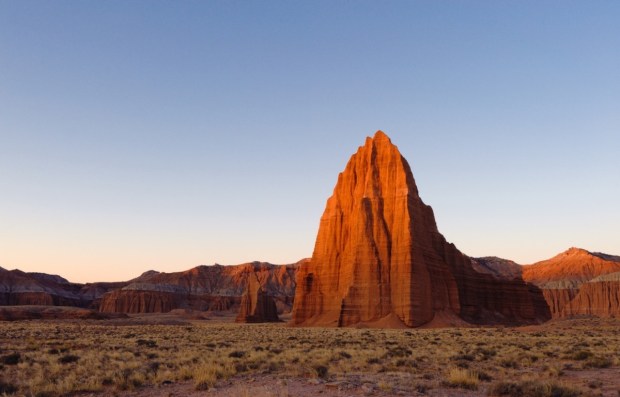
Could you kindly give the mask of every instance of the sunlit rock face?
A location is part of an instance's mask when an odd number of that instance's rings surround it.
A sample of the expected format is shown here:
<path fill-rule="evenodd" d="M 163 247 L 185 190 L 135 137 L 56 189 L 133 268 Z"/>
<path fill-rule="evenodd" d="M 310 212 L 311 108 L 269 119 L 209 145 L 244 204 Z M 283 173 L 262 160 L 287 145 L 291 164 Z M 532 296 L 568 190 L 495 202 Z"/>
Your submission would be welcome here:
<path fill-rule="evenodd" d="M 474 271 L 470 259 L 445 240 L 438 230 L 432 209 L 421 201 L 409 164 L 383 132 L 378 131 L 373 138 L 367 138 L 365 143 L 350 159 L 344 171 L 340 174 L 332 196 L 328 200 L 320 225 L 311 262 L 299 267 L 292 322 L 297 325 L 348 326 L 358 324 L 417 327 L 430 322 L 440 313 L 443 318 L 452 316 L 475 323 L 517 323 L 541 321 L 549 317 L 539 290 L 525 284 L 520 277 L 510 280 L 501 279 Z"/>
<path fill-rule="evenodd" d="M 526 281 L 536 284 L 543 290 L 544 296 L 553 316 L 557 318 L 562 318 L 585 315 L 590 315 L 602 317 L 611 317 L 620 316 L 620 257 L 601 253 L 594 253 L 578 248 L 571 248 L 550 259 L 523 267 L 523 276 Z"/>

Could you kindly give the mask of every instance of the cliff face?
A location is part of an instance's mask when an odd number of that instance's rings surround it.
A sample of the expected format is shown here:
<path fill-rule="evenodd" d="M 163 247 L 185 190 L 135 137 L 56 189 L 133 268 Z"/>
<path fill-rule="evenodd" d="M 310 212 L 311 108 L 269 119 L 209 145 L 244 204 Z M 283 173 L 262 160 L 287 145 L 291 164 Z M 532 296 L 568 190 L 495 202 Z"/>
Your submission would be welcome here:
<path fill-rule="evenodd" d="M 620 276 L 620 257 L 598 253 L 594 253 L 578 248 L 572 248 L 552 258 L 523 268 L 523 278 L 542 288 L 546 301 L 554 318 L 563 318 L 582 315 L 593 315 L 603 317 L 620 316 Z"/>
<path fill-rule="evenodd" d="M 311 263 L 300 266 L 297 276 L 297 287 L 293 312 L 293 323 L 300 325 L 348 326 L 353 324 L 395 320 L 409 327 L 420 326 L 432 320 L 437 313 L 458 316 L 467 321 L 487 323 L 533 322 L 548 317 L 548 313 L 540 313 L 532 293 L 541 295 L 539 291 L 531 291 L 522 279 L 502 280 L 491 275 L 476 272 L 470 259 L 461 253 L 438 232 L 432 209 L 421 201 L 409 165 L 385 134 L 380 131 L 372 138 L 367 138 L 366 143 L 350 159 L 343 173 L 339 175 L 333 195 L 329 199 L 322 217 Z"/>
<path fill-rule="evenodd" d="M 620 280 L 616 279 L 612 280 L 606 280 L 602 279 L 597 281 L 591 281 L 582 285 L 575 297 L 562 310 L 560 316 L 565 317 L 584 315 L 589 315 L 601 317 L 620 317 Z M 615 273 L 615 275 L 620 275 L 620 273 Z"/>
<path fill-rule="evenodd" d="M 163 273 L 150 271 L 131 281 L 121 289 L 104 294 L 101 300 L 99 311 L 106 312 L 137 313 L 166 312 L 179 308 L 207 311 L 216 311 L 233 310 L 239 307 L 243 295 L 250 279 L 256 279 L 265 294 L 276 297 L 277 309 L 283 312 L 290 311 L 295 289 L 294 276 L 297 264 L 282 266 L 259 262 L 254 262 L 235 266 L 200 266 L 183 272 Z"/>
<path fill-rule="evenodd" d="M 240 309 L 235 322 L 246 323 L 279 322 L 275 301 L 263 289 L 255 274 L 249 276 L 246 290 L 241 299 Z"/>
<path fill-rule="evenodd" d="M 298 265 L 276 265 L 260 262 L 254 262 L 235 266 L 200 266 L 183 272 L 165 273 L 150 271 L 133 280 L 122 282 L 103 282 L 83 284 L 71 283 L 59 276 L 40 273 L 27 273 L 17 270 L 10 271 L 0 268 L 0 306 L 18 305 L 72 306 L 93 309 L 108 313 L 142 313 L 165 312 L 179 308 L 185 308 L 207 311 L 224 311 L 238 308 L 249 278 L 255 276 L 264 292 L 273 297 L 278 312 L 290 312 L 295 290 L 295 272 Z"/>

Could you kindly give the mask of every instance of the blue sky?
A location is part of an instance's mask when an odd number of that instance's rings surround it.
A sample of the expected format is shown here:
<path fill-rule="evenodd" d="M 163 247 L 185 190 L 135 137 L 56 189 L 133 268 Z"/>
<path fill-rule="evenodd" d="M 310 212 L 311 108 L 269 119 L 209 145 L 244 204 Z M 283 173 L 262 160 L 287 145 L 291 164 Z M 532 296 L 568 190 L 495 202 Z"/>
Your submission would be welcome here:
<path fill-rule="evenodd" d="M 134 277 L 146 270 L 179 271 L 201 264 L 235 264 L 253 260 L 287 263 L 311 256 L 320 216 L 340 171 L 367 135 L 384 129 L 411 164 L 423 200 L 434 208 L 440 232 L 471 256 L 495 255 L 530 264 L 573 246 L 620 255 L 620 23 L 620 2 L 608 1 L 431 2 L 161 1 L 0 1 L 0 267 L 61 274 L 73 281 L 120 280 Z"/>

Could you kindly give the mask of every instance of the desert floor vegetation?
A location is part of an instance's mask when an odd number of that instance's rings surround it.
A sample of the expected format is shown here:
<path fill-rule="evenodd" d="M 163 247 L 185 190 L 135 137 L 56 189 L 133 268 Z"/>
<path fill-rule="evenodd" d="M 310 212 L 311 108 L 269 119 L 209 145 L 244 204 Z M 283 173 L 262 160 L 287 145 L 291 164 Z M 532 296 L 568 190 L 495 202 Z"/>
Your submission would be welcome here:
<path fill-rule="evenodd" d="M 591 320 L 560 321 L 537 327 L 514 328 L 378 329 L 291 328 L 283 324 L 264 324 L 244 325 L 208 320 L 171 324 L 142 324 L 85 320 L 79 321 L 25 321 L 0 323 L 0 395 L 49 396 L 78 395 L 171 395 L 167 390 L 186 390 L 185 394 L 234 395 L 231 388 L 256 397 L 261 394 L 252 393 L 252 385 L 272 381 L 276 386 L 273 396 L 302 395 L 291 390 L 293 384 L 310 385 L 324 395 L 538 396 L 542 397 L 591 396 L 618 396 L 620 388 L 620 322 Z"/>

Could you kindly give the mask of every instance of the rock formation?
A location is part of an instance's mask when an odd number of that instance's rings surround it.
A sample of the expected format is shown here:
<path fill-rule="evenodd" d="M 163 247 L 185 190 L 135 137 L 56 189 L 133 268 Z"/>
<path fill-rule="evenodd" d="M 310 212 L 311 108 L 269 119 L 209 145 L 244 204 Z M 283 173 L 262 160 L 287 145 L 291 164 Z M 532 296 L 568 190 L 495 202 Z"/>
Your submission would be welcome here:
<path fill-rule="evenodd" d="M 547 319 L 549 314 L 541 294 L 537 288 L 525 284 L 521 278 L 502 280 L 491 275 L 476 272 L 470 259 L 446 241 L 437 229 L 432 209 L 421 201 L 409 165 L 385 134 L 380 131 L 352 156 L 345 169 L 339 176 L 333 195 L 329 199 L 322 217 L 311 263 L 299 266 L 292 322 L 297 325 L 347 326 L 361 323 L 395 325 L 399 323 L 411 327 L 421 326 L 433 320 L 436 315 L 459 317 L 467 321 L 478 323 L 511 323 L 534 322 Z"/>
<path fill-rule="evenodd" d="M 131 281 L 123 288 L 106 293 L 102 298 L 99 309 L 103 312 L 139 313 L 168 312 L 174 309 L 189 309 L 203 311 L 215 311 L 234 310 L 238 308 L 250 278 L 256 278 L 263 291 L 274 298 L 279 312 L 291 311 L 295 288 L 295 272 L 298 265 L 277 265 L 261 262 L 253 262 L 234 266 L 199 266 L 183 272 L 165 273 L 150 271 Z"/>
<path fill-rule="evenodd" d="M 246 290 L 242 297 L 239 312 L 235 322 L 244 323 L 252 323 L 275 322 L 279 321 L 276 305 L 272 297 L 267 294 L 263 289 L 255 273 L 249 274 Z"/>
<path fill-rule="evenodd" d="M 59 276 L 39 273 L 28 273 L 17 270 L 10 270 L 0 269 L 0 305 L 51 305 L 84 306 L 88 304 L 81 299 L 80 292 L 80 286 L 71 283 Z"/>
<path fill-rule="evenodd" d="M 575 248 L 570 249 L 550 259 L 523 267 L 523 278 L 541 288 L 553 317 L 562 318 L 583 315 L 593 315 L 603 317 L 620 316 L 620 276 L 620 257 L 599 253 L 592 253 L 583 249 Z"/>
<path fill-rule="evenodd" d="M 17 270 L 9 271 L 0 267 L 0 306 L 22 305 L 71 306 L 93 309 L 108 313 L 143 313 L 166 312 L 179 308 L 203 311 L 221 311 L 234 310 L 238 308 L 250 275 L 256 276 L 265 292 L 274 297 L 278 313 L 290 312 L 295 290 L 295 272 L 298 264 L 284 265 L 273 265 L 262 261 L 233 266 L 200 266 L 183 272 L 167 273 L 149 271 L 132 280 L 121 282 L 102 282 L 82 284 L 71 283 L 59 276 L 40 273 L 27 273 Z"/>

